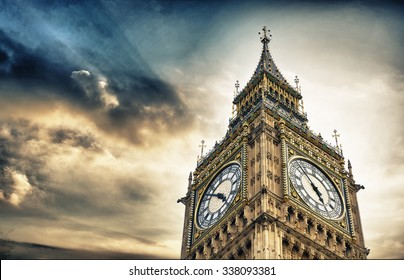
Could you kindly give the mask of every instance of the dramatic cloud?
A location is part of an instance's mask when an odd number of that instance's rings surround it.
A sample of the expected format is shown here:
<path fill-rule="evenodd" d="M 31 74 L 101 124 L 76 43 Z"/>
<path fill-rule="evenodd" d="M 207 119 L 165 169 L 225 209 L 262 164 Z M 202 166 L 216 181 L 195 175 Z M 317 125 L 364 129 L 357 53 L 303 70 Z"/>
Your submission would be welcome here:
<path fill-rule="evenodd" d="M 92 76 L 90 72 L 86 70 L 80 70 L 78 71 L 73 71 L 71 77 L 77 81 L 80 84 L 86 95 L 90 100 L 94 100 L 94 102 L 99 103 L 107 109 L 115 108 L 119 106 L 119 102 L 116 96 L 108 91 L 107 88 L 108 84 L 106 80 L 98 79 Z"/>
<path fill-rule="evenodd" d="M 3 200 L 19 207 L 24 201 L 28 195 L 35 195 L 41 186 L 42 177 L 36 172 L 43 167 L 43 161 L 35 151 L 37 151 L 37 147 L 35 144 L 29 147 L 33 143 L 37 141 L 39 136 L 38 133 L 40 129 L 36 126 L 31 126 L 26 120 L 20 120 L 9 123 L 0 122 L 0 175 L 0 187 Z"/>
<path fill-rule="evenodd" d="M 65 30 L 65 34 L 50 38 L 49 34 L 66 27 L 66 22 L 58 20 L 66 16 L 65 7 L 54 7 L 49 11 L 56 16 L 52 26 L 36 17 L 43 11 L 39 10 L 28 15 L 25 8 L 18 9 L 10 8 L 1 11 L 5 18 L 15 23 L 8 32 L 0 30 L 0 73 L 2 96 L 7 99 L 20 100 L 37 97 L 58 103 L 62 102 L 74 107 L 91 120 L 101 129 L 140 145 L 146 145 L 156 139 L 155 134 L 179 132 L 189 129 L 193 123 L 193 113 L 184 103 L 173 86 L 169 84 L 155 74 L 137 52 L 136 48 L 116 26 L 111 18 L 107 16 L 108 10 L 97 6 L 90 8 L 106 15 L 100 19 L 98 14 L 85 14 L 86 18 L 92 18 L 96 25 L 80 24 L 81 28 Z M 23 17 L 30 22 L 31 33 L 26 33 L 25 37 L 13 30 L 19 28 L 20 22 L 14 22 L 16 17 Z M 80 8 L 72 10 L 71 20 L 75 16 L 82 18 L 84 10 Z M 50 30 L 48 35 L 41 31 L 45 28 Z M 35 35 L 36 44 L 31 41 Z M 74 31 L 75 37 L 70 37 Z M 97 31 L 93 33 L 95 26 Z"/>
<path fill-rule="evenodd" d="M 67 129 L 61 128 L 55 128 L 57 129 L 52 129 L 48 131 L 52 143 L 60 144 L 63 143 L 75 147 L 81 147 L 85 149 L 91 149 L 93 150 L 97 148 L 97 144 L 96 141 L 92 135 L 81 134 L 81 133 L 75 130 L 66 128 Z"/>
<path fill-rule="evenodd" d="M 8 202 L 15 206 L 19 206 L 24 200 L 27 194 L 31 192 L 33 188 L 28 181 L 27 176 L 5 167 L 3 171 L 2 169 L 2 174 L 4 178 L 8 178 L 11 182 L 8 187 L 12 189 L 8 192 L 3 191 L 5 190 L 0 190 L 0 199 Z M 5 182 L 3 186 L 6 186 Z"/>
<path fill-rule="evenodd" d="M 48 245 L 95 250 L 119 251 L 121 246 L 125 243 L 126 253 L 135 252 L 160 255 L 154 247 L 168 256 L 174 257 L 168 248 L 159 242 L 172 235 L 165 224 L 172 222 L 175 217 L 165 218 L 155 202 L 168 196 L 155 190 L 156 182 L 142 174 L 152 174 L 158 165 L 143 166 L 141 156 L 134 152 L 133 148 L 107 141 L 100 141 L 94 134 L 69 127 L 55 127 L 19 119 L 10 119 L 0 124 L 1 162 L 0 207 L 3 226 L 14 228 L 13 238 L 19 239 L 19 235 L 29 230 L 31 241 L 41 243 L 46 238 Z M 12 222 L 14 217 L 35 217 L 34 221 Z M 84 240 L 99 240 L 92 244 Z M 122 149 L 125 149 L 125 156 L 120 156 Z M 63 243 L 65 239 L 69 238 L 69 245 Z M 166 219 L 164 223 L 158 222 L 159 219 Z M 164 206 L 168 202 L 164 201 L 159 206 Z M 175 201 L 175 197 L 170 197 L 170 201 Z M 135 250 L 142 247 L 141 251 Z M 155 231 L 152 235 L 149 231 Z"/>

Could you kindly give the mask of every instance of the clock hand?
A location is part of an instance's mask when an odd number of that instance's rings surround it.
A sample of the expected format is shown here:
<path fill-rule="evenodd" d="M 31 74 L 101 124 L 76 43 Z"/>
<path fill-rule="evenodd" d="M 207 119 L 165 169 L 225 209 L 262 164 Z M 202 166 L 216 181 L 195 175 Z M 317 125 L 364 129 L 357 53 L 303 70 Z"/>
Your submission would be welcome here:
<path fill-rule="evenodd" d="M 320 192 L 316 186 L 315 186 L 313 182 L 311 182 L 311 185 L 314 190 L 318 196 L 320 201 L 324 204 L 324 203 L 321 192 Z"/>
<path fill-rule="evenodd" d="M 224 202 L 226 201 L 226 196 L 222 193 L 218 193 L 218 196 L 216 196 Z"/>
<path fill-rule="evenodd" d="M 299 161 L 296 161 L 300 168 L 303 172 L 303 173 L 308 179 L 310 183 L 310 184 L 315 192 L 319 198 L 319 199 L 324 205 L 324 199 L 323 201 L 322 195 L 318 188 L 315 185 L 310 178 L 306 173 L 300 164 Z"/>
<path fill-rule="evenodd" d="M 220 199 L 224 202 L 226 201 L 226 196 L 222 193 L 218 193 L 216 194 L 205 194 L 208 196 L 214 196 Z"/>

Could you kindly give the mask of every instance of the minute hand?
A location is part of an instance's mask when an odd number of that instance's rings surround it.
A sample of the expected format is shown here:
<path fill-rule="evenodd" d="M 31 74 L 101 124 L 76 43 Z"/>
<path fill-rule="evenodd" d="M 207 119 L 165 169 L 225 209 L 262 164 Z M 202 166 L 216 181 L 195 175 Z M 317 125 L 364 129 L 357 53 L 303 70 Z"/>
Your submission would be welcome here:
<path fill-rule="evenodd" d="M 298 161 L 296 161 L 298 164 L 300 168 L 303 172 L 303 174 L 307 177 L 309 181 L 311 186 L 318 196 L 320 201 L 324 204 L 324 199 L 323 201 L 322 195 L 318 188 L 315 185 L 310 178 L 306 173 Z"/>

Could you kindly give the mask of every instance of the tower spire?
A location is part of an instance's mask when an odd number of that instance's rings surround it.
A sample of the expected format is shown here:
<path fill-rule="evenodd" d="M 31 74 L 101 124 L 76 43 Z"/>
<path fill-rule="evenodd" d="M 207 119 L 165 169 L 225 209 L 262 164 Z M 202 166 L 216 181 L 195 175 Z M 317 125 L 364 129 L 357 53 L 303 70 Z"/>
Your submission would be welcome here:
<path fill-rule="evenodd" d="M 279 80 L 283 82 L 286 82 L 286 80 L 282 75 L 278 69 L 270 53 L 269 48 L 269 43 L 271 40 L 272 35 L 270 34 L 270 30 L 265 26 L 263 26 L 262 31 L 262 32 L 257 33 L 261 35 L 260 39 L 263 45 L 263 47 L 260 60 L 256 69 L 254 73 L 253 77 L 259 75 L 263 72 L 269 73 L 274 77 Z"/>
<path fill-rule="evenodd" d="M 272 36 L 265 25 L 259 33 L 262 46 L 262 50 L 258 64 L 252 76 L 245 87 L 237 94 L 238 90 L 236 90 L 236 95 L 232 103 L 237 106 L 237 114 L 243 116 L 249 111 L 250 107 L 254 108 L 258 106 L 262 109 L 268 105 L 271 109 L 276 111 L 277 115 L 280 111 L 282 116 L 300 126 L 304 128 L 307 121 L 307 117 L 304 113 L 303 106 L 301 103 L 302 97 L 300 93 L 300 87 L 297 75 L 295 79 L 296 86 L 290 85 L 279 70 L 272 57 L 269 47 Z M 258 84 L 259 89 L 254 102 L 248 101 L 249 97 Z M 240 118 L 231 118 L 234 120 L 233 127 Z M 264 103 L 259 100 L 265 100 L 269 101 L 269 105 Z M 266 97 L 268 94 L 269 98 Z"/>

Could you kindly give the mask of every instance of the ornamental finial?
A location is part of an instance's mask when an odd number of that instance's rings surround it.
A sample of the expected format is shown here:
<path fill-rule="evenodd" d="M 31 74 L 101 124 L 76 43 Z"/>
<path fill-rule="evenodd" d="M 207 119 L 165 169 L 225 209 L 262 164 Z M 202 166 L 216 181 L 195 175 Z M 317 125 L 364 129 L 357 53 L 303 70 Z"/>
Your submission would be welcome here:
<path fill-rule="evenodd" d="M 333 132 L 335 133 L 331 136 L 335 138 L 336 144 L 336 148 L 339 149 L 340 149 L 340 146 L 338 144 L 338 140 L 337 140 L 339 136 L 341 135 L 337 134 L 337 130 L 335 128 Z"/>
<path fill-rule="evenodd" d="M 353 178 L 352 170 L 352 166 L 350 161 L 348 158 L 348 173 L 351 178 Z"/>
<path fill-rule="evenodd" d="M 201 155 L 200 157 L 202 160 L 203 156 L 203 150 L 205 146 L 206 148 L 206 145 L 204 145 L 205 141 L 203 140 L 201 141 L 201 145 L 198 146 L 201 147 Z"/>
<path fill-rule="evenodd" d="M 235 92 L 237 96 L 239 92 L 239 89 L 240 85 L 238 80 L 236 80 L 235 87 L 236 89 Z"/>
<path fill-rule="evenodd" d="M 269 42 L 270 42 L 272 35 L 268 33 L 271 31 L 266 29 L 268 28 L 265 26 L 263 26 L 262 31 L 264 32 L 260 32 L 257 34 L 263 35 L 260 38 L 262 43 L 265 44 Z"/>

